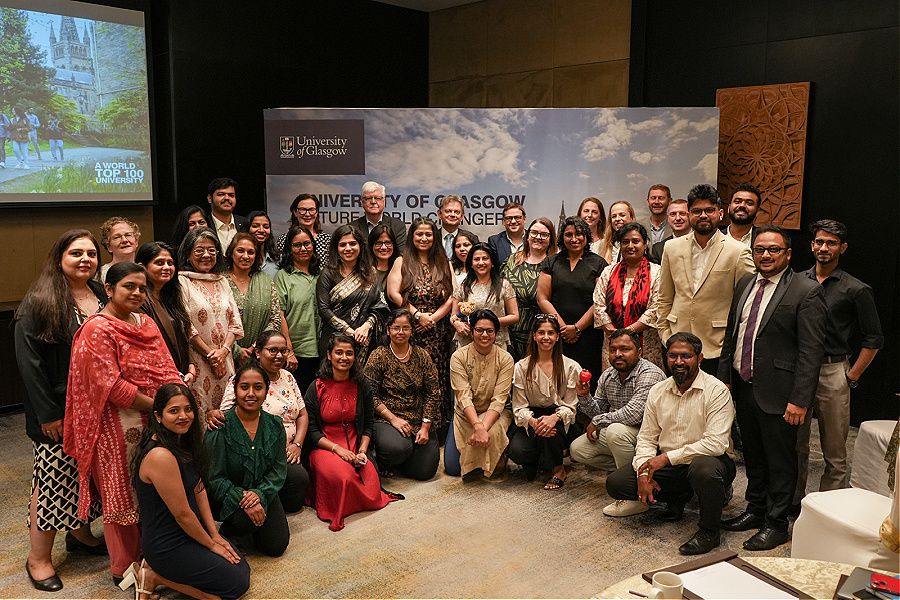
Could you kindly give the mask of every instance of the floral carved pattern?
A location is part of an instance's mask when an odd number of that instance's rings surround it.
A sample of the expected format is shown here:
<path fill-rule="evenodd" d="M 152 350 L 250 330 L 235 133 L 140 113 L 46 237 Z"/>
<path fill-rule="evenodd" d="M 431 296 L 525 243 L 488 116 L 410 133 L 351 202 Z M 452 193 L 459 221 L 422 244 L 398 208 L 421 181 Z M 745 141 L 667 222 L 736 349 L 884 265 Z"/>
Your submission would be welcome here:
<path fill-rule="evenodd" d="M 799 229 L 800 223 L 810 82 L 718 89 L 715 104 L 720 110 L 718 166 L 718 188 L 723 198 L 729 199 L 738 183 L 749 182 L 759 188 L 763 198 L 755 224 L 773 223 L 789 229 Z"/>

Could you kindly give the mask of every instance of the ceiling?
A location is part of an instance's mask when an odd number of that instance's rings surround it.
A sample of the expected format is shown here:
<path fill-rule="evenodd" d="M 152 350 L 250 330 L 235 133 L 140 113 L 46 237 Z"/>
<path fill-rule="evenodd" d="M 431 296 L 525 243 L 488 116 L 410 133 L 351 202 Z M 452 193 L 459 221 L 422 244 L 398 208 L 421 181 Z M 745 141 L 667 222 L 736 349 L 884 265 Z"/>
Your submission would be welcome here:
<path fill-rule="evenodd" d="M 452 7 L 472 3 L 480 0 L 375 0 L 379 2 L 415 10 L 425 12 L 431 12 L 441 10 Z"/>

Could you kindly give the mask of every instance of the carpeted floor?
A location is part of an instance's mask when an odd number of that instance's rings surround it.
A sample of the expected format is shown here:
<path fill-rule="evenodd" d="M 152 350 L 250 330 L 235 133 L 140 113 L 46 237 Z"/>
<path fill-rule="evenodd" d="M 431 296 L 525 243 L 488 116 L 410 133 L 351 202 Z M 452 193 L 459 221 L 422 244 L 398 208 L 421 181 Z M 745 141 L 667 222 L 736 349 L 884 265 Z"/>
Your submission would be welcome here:
<path fill-rule="evenodd" d="M 690 503 L 683 521 L 671 525 L 657 522 L 652 511 L 623 520 L 605 517 L 600 510 L 611 501 L 605 492 L 605 474 L 575 465 L 562 491 L 544 491 L 539 483 L 526 483 L 514 468 L 507 481 L 465 483 L 442 474 L 425 483 L 396 478 L 385 480 L 385 488 L 404 494 L 407 500 L 392 503 L 380 511 L 351 516 L 344 531 L 331 533 L 310 508 L 289 517 L 292 539 L 285 556 L 275 559 L 251 554 L 252 584 L 248 598 L 320 597 L 324 598 L 567 597 L 589 598 L 613 583 L 645 570 L 683 561 L 676 548 L 696 531 L 697 502 Z M 0 566 L 0 598 L 126 598 L 129 594 L 111 586 L 107 560 L 101 557 L 67 556 L 61 535 L 57 538 L 53 560 L 66 587 L 59 594 L 39 593 L 28 584 L 23 568 L 28 549 L 28 534 L 24 526 L 32 462 L 30 442 L 25 436 L 23 415 L 0 417 L 0 501 L 5 508 L 0 515 L 0 542 L 3 548 Z M 740 463 L 733 496 L 724 516 L 734 516 L 742 510 L 746 479 Z M 823 465 L 814 423 L 809 488 L 816 489 Z M 740 545 L 750 534 L 723 532 L 723 546 L 747 554 Z M 763 555 L 788 556 L 790 545 L 784 545 Z M 163 598 L 178 598 L 173 591 L 164 591 Z M 856 431 L 854 427 L 847 448 L 852 449 Z"/>

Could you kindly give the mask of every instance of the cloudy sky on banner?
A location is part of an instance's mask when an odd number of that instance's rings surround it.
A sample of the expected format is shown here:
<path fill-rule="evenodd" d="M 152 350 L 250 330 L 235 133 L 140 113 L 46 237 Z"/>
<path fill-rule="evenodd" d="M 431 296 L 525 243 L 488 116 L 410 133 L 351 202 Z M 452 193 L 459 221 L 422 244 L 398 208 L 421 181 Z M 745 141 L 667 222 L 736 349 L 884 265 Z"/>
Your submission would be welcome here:
<path fill-rule="evenodd" d="M 524 195 L 529 216 L 549 215 L 555 222 L 562 201 L 570 214 L 584 196 L 598 196 L 606 207 L 623 198 L 632 202 L 640 217 L 646 215 L 646 187 L 659 181 L 670 186 L 675 197 L 683 197 L 694 183 L 716 182 L 718 131 L 718 110 L 714 108 L 621 108 L 617 109 L 284 109 L 293 119 L 365 119 L 366 175 L 342 176 L 268 176 L 268 206 L 276 222 L 286 218 L 288 204 L 300 191 L 321 194 L 358 194 L 361 183 L 371 178 L 386 185 L 389 194 L 439 196 L 454 193 L 462 195 Z M 432 202 L 416 212 L 433 212 L 436 208 Z M 401 203 L 395 210 L 412 212 Z"/>

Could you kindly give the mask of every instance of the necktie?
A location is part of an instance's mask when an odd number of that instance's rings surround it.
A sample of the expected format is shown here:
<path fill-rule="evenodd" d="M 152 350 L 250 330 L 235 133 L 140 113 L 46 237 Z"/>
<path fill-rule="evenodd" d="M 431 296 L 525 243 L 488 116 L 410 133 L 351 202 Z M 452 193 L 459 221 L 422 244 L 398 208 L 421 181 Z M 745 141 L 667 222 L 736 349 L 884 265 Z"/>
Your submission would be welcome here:
<path fill-rule="evenodd" d="M 766 285 L 771 281 L 762 278 L 759 282 L 759 286 L 752 303 L 743 338 L 741 357 L 741 365 L 740 374 L 743 379 L 748 382 L 752 379 L 752 351 L 759 311 Z"/>
<path fill-rule="evenodd" d="M 454 236 L 450 233 L 446 233 L 444 240 L 444 245 L 445 251 L 448 257 L 452 257 L 453 249 L 453 244 Z"/>

